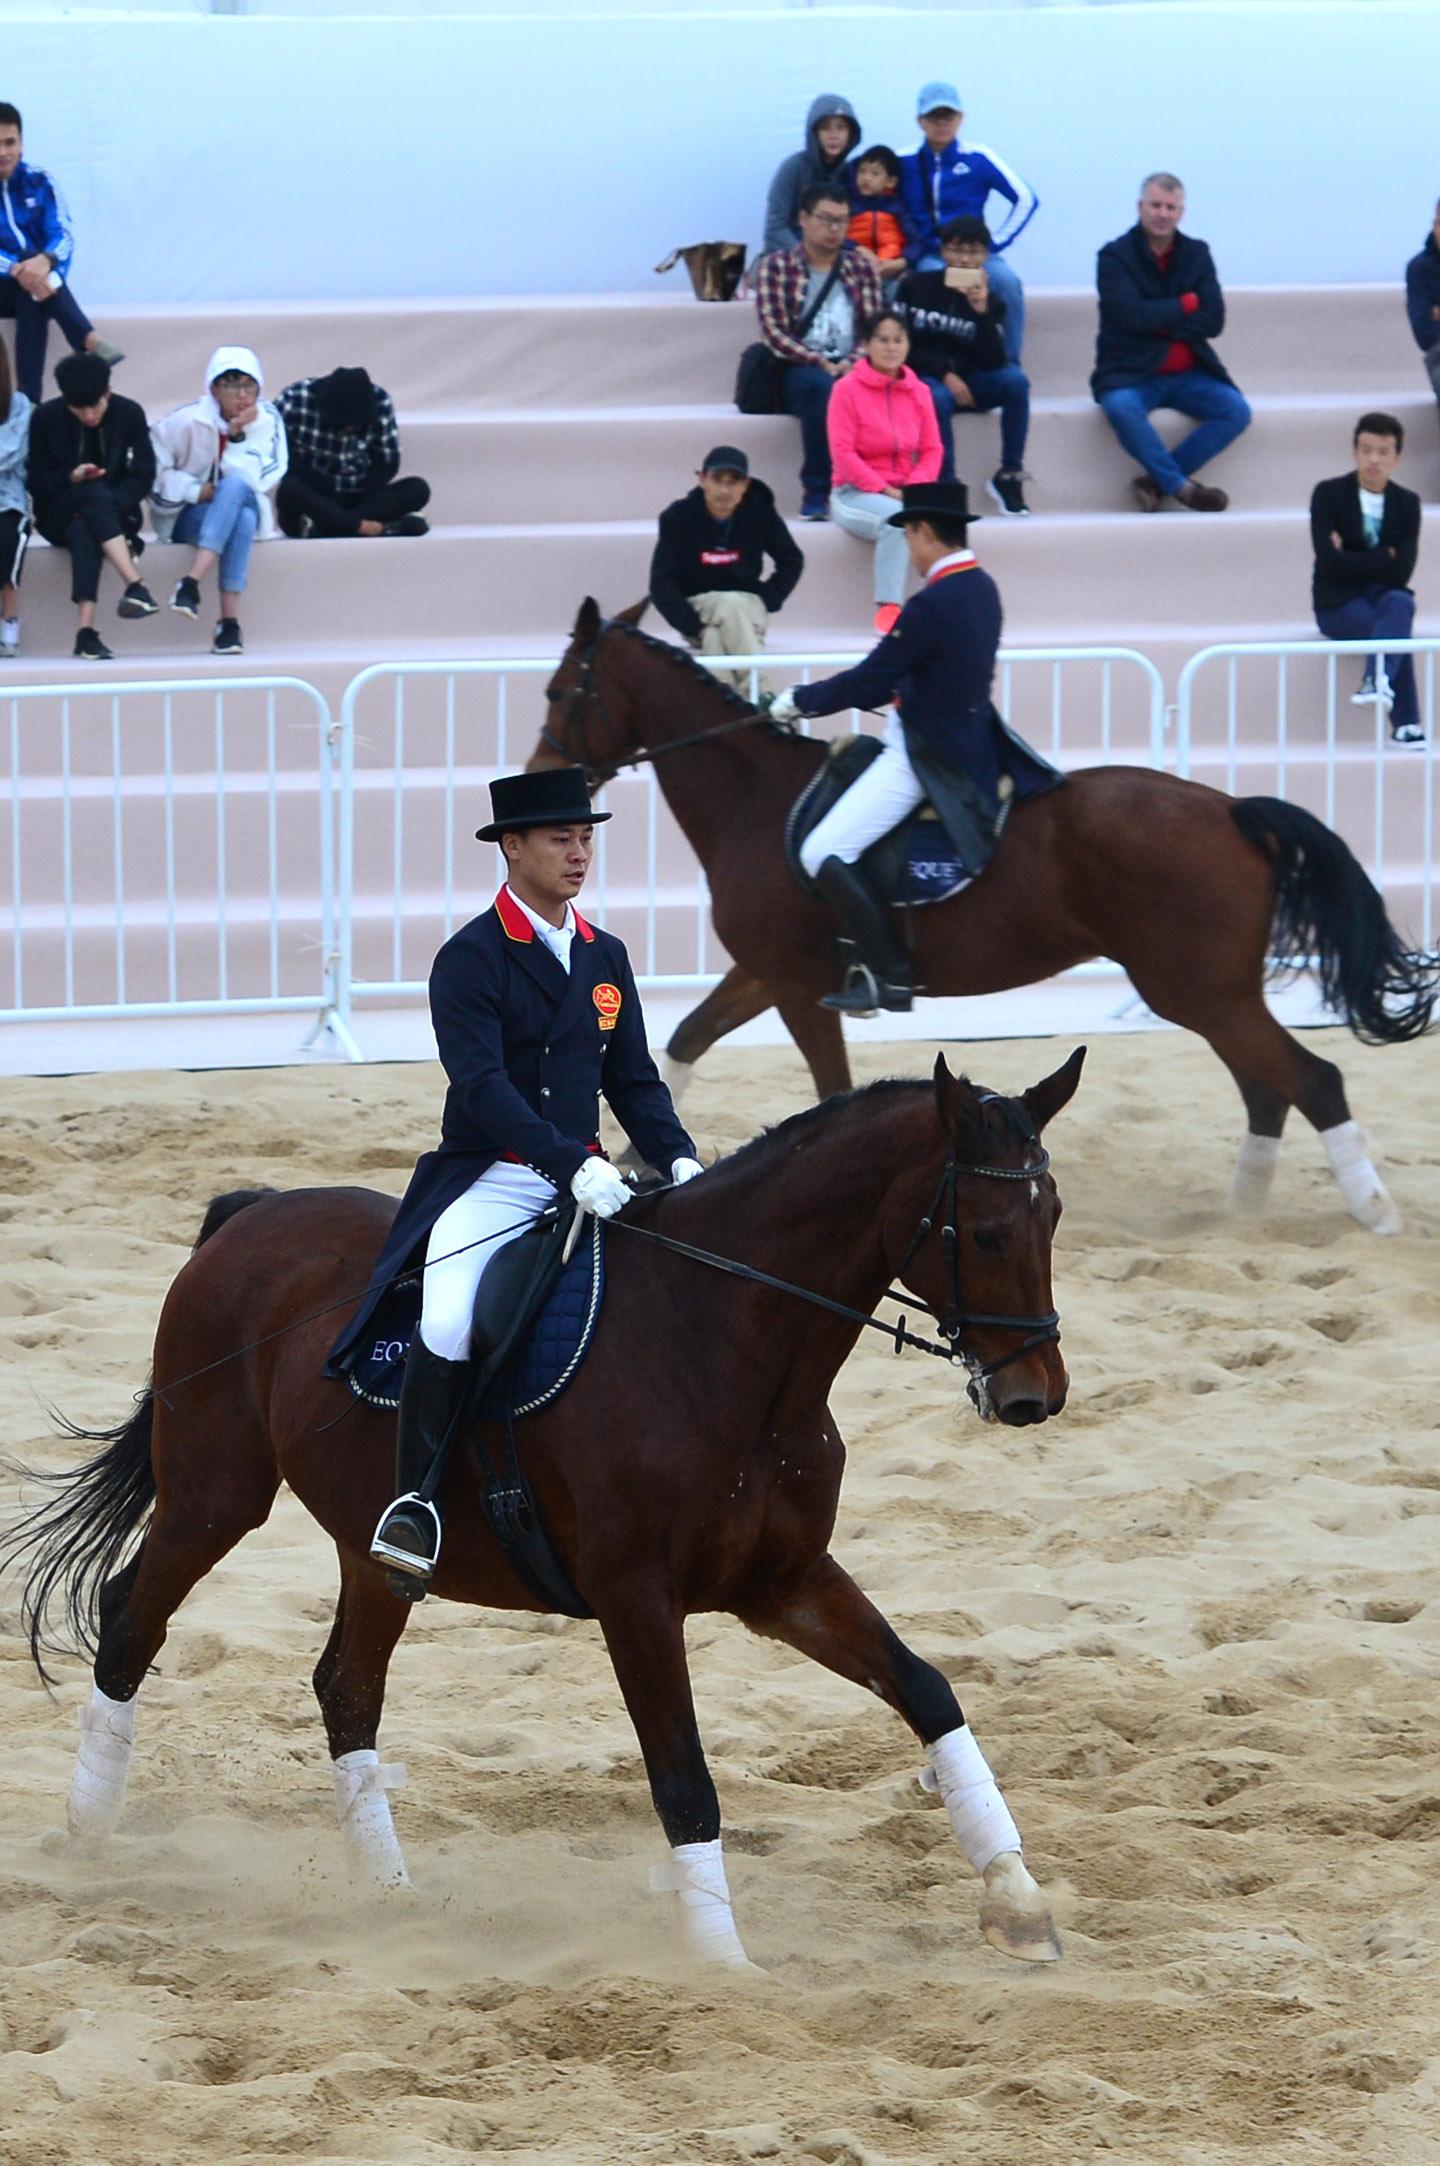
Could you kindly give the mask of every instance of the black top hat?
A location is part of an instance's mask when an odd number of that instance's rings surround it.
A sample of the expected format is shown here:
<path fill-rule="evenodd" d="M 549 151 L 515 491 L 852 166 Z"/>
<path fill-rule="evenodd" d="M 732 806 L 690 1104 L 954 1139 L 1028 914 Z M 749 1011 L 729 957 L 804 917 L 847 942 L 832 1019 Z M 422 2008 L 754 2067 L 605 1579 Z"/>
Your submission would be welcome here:
<path fill-rule="evenodd" d="M 941 518 L 952 523 L 973 523 L 984 515 L 970 511 L 966 483 L 959 481 L 932 481 L 903 487 L 901 507 L 885 522 L 892 527 L 901 527 L 917 519 Z"/>
<path fill-rule="evenodd" d="M 496 778 L 490 785 L 492 822 L 476 831 L 476 839 L 498 842 L 502 834 L 535 828 L 597 823 L 610 819 L 611 813 L 592 809 L 585 769 L 577 764 L 557 769 L 545 769 Z"/>

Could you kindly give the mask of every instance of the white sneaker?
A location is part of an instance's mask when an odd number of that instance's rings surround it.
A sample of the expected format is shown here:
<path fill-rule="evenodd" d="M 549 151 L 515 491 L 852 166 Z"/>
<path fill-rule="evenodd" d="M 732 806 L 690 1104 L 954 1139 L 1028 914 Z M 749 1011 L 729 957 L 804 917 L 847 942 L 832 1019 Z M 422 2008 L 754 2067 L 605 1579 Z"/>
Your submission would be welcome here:
<path fill-rule="evenodd" d="M 20 619 L 12 617 L 0 620 L 0 659 L 9 659 L 17 657 L 20 649 Z"/>

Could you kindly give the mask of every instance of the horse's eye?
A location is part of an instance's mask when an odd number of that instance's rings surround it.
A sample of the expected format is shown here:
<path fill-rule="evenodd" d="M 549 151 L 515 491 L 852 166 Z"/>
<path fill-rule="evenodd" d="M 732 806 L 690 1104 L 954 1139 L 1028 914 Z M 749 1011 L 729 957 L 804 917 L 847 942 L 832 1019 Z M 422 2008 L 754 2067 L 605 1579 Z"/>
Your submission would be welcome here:
<path fill-rule="evenodd" d="M 1002 1252 L 1006 1243 L 1006 1233 L 1003 1227 L 996 1225 L 982 1225 L 971 1228 L 972 1238 L 977 1248 L 988 1253 L 997 1254 Z"/>

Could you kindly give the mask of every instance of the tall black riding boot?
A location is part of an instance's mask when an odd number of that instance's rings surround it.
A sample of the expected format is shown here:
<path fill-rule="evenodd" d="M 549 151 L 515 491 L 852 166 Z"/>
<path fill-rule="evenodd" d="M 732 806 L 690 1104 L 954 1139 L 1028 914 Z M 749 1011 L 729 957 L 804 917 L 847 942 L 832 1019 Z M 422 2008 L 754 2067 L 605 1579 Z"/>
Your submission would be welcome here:
<path fill-rule="evenodd" d="M 842 1013 L 867 1014 L 881 1008 L 894 1012 L 909 1012 L 916 989 L 909 958 L 897 937 L 888 911 L 857 867 L 831 855 L 814 876 L 815 885 L 839 921 L 842 938 L 849 943 L 855 955 L 842 990 L 824 997 L 820 1005 Z"/>
<path fill-rule="evenodd" d="M 397 1488 L 400 1493 L 381 1518 L 371 1544 L 370 1556 L 390 1567 L 388 1577 L 392 1591 L 413 1602 L 423 1599 L 437 1562 L 441 1543 L 441 1523 L 436 1505 L 419 1492 L 448 1439 L 462 1402 L 470 1368 L 469 1361 L 452 1362 L 436 1355 L 424 1345 L 417 1330 L 407 1354 L 397 1425 Z"/>

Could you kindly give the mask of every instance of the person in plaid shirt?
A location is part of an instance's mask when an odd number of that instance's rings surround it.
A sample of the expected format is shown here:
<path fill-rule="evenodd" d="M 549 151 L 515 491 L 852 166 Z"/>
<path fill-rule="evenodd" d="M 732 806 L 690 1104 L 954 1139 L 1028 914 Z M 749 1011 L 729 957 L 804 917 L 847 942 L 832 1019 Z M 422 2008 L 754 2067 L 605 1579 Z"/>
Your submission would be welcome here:
<path fill-rule="evenodd" d="M 826 415 L 832 385 L 851 368 L 859 350 L 861 325 L 882 308 L 882 282 L 869 258 L 844 245 L 851 210 L 843 186 L 817 183 L 802 199 L 799 217 L 801 244 L 761 258 L 756 275 L 757 306 L 763 343 L 784 363 L 779 393 L 781 410 L 799 418 L 802 432 L 801 518 L 817 521 L 828 519 L 831 471 Z M 808 311 L 812 321 L 799 332 Z"/>
<path fill-rule="evenodd" d="M 374 384 L 365 369 L 339 367 L 326 376 L 300 380 L 283 389 L 276 403 L 284 419 L 290 454 L 290 465 L 277 497 L 277 511 L 282 530 L 291 537 L 420 536 L 429 530 L 422 513 L 431 496 L 428 483 L 416 477 L 399 479 L 400 454 L 395 408 L 388 392 Z"/>

